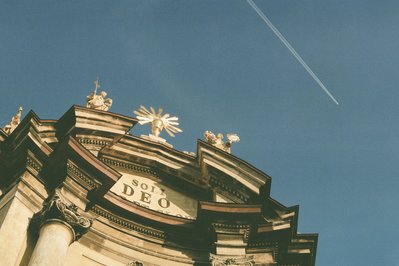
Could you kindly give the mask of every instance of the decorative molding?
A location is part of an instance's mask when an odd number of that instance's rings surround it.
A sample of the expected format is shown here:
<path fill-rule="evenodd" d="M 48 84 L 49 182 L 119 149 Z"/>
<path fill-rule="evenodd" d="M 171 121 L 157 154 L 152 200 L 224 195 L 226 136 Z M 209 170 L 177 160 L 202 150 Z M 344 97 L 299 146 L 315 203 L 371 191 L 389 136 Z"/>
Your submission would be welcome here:
<path fill-rule="evenodd" d="M 78 142 L 88 149 L 92 151 L 99 151 L 106 146 L 108 146 L 112 144 L 112 142 L 110 141 L 103 140 L 99 139 L 87 138 L 77 137 Z"/>
<path fill-rule="evenodd" d="M 144 247 L 140 247 L 133 242 L 123 242 L 111 235 L 109 235 L 104 232 L 97 230 L 93 227 L 93 232 L 101 238 L 96 240 L 106 239 L 130 249 L 137 251 L 143 254 L 151 256 L 169 261 L 173 266 L 173 262 L 182 263 L 188 265 L 194 265 L 197 261 L 198 265 L 209 265 L 209 259 L 203 260 L 195 260 L 190 258 L 178 257 L 178 256 L 161 253 L 157 251 L 148 249 Z M 158 265 L 147 262 L 144 262 L 146 266 L 160 266 Z M 102 249 L 112 252 L 115 250 L 103 246 Z M 97 241 L 97 244 L 101 245 L 101 243 Z"/>
<path fill-rule="evenodd" d="M 74 240 L 78 240 L 82 235 L 86 233 L 91 226 L 93 221 L 93 219 L 86 217 L 82 215 L 78 212 L 78 207 L 74 204 L 69 203 L 65 200 L 57 188 L 51 197 L 47 199 L 43 205 L 43 208 L 38 217 L 40 224 L 44 224 L 49 221 L 59 220 L 69 225 L 73 229 L 74 235 Z"/>
<path fill-rule="evenodd" d="M 148 174 L 155 176 L 158 178 L 159 176 L 157 172 L 153 170 L 149 167 L 146 167 L 130 163 L 120 161 L 104 157 L 101 157 L 100 160 L 108 165 L 109 165 L 122 168 L 129 170 L 132 170 L 136 172 Z"/>
<path fill-rule="evenodd" d="M 237 257 L 231 256 L 220 256 L 212 254 L 210 255 L 211 265 L 214 266 L 225 266 L 229 265 L 234 266 L 253 266 L 255 265 L 254 256 L 235 256 Z"/>
<path fill-rule="evenodd" d="M 212 223 L 213 226 L 219 228 L 234 230 L 240 229 L 244 229 L 248 230 L 250 229 L 250 225 L 244 224 L 234 224 L 216 223 Z"/>
<path fill-rule="evenodd" d="M 272 251 L 273 257 L 276 262 L 278 257 L 279 246 L 278 242 L 257 242 L 255 243 L 249 243 L 248 246 L 249 249 L 259 248 L 268 249 Z"/>
<path fill-rule="evenodd" d="M 37 160 L 30 156 L 28 156 L 27 159 L 26 163 L 28 167 L 30 167 L 36 171 L 39 172 L 42 170 L 42 166 L 41 165 Z"/>
<path fill-rule="evenodd" d="M 254 242 L 256 243 L 251 243 L 248 245 L 250 249 L 251 248 L 261 247 L 270 248 L 276 248 L 278 244 L 278 242 Z"/>
<path fill-rule="evenodd" d="M 108 157 L 101 157 L 100 160 L 108 165 L 112 167 L 117 167 L 125 169 L 139 173 L 147 174 L 148 175 L 153 176 L 158 179 L 160 179 L 160 174 L 156 171 L 155 171 L 150 167 L 131 163 L 123 161 L 112 159 Z M 177 176 L 191 183 L 202 185 L 203 185 L 203 182 L 199 179 L 189 174 L 180 172 L 174 169 L 170 169 L 168 173 L 172 175 Z"/>
<path fill-rule="evenodd" d="M 87 138 L 77 138 L 78 142 L 82 144 L 89 145 L 104 146 L 110 145 L 112 143 L 109 141 L 101 140 L 97 139 Z"/>
<path fill-rule="evenodd" d="M 249 198 L 248 196 L 234 189 L 230 186 L 226 184 L 226 183 L 219 180 L 212 176 L 211 176 L 209 181 L 210 185 L 215 186 L 213 187 L 218 187 L 232 194 L 243 201 L 244 203 L 248 202 Z"/>
<path fill-rule="evenodd" d="M 70 162 L 67 162 L 67 169 L 68 173 L 81 180 L 91 189 L 97 189 L 100 187 L 100 183 L 97 182 L 93 180 L 86 174 L 81 171 L 77 166 Z"/>
<path fill-rule="evenodd" d="M 216 229 L 221 229 L 225 232 L 238 233 L 243 235 L 243 237 L 244 243 L 248 243 L 251 227 L 250 225 L 236 224 L 228 224 L 216 223 L 212 223 L 212 226 Z"/>
<path fill-rule="evenodd" d="M 165 234 L 161 232 L 152 230 L 135 223 L 129 221 L 121 218 L 108 212 L 96 207 L 94 207 L 91 209 L 95 214 L 99 215 L 116 224 L 127 229 L 136 231 L 136 232 L 160 239 L 165 239 Z"/>

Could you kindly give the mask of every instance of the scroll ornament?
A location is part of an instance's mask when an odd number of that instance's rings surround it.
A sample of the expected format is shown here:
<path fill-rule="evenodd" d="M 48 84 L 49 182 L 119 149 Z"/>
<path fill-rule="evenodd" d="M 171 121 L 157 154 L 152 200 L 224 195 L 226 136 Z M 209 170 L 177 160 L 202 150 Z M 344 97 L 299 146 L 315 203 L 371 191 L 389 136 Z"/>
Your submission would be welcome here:
<path fill-rule="evenodd" d="M 53 220 L 59 220 L 66 223 L 71 226 L 73 230 L 75 235 L 74 240 L 78 240 L 82 235 L 86 233 L 93 223 L 93 219 L 84 216 L 78 212 L 78 208 L 75 204 L 69 203 L 65 200 L 57 188 L 54 193 L 44 204 L 43 210 L 39 214 L 38 221 L 39 219 L 40 224 L 44 224 L 46 221 Z"/>

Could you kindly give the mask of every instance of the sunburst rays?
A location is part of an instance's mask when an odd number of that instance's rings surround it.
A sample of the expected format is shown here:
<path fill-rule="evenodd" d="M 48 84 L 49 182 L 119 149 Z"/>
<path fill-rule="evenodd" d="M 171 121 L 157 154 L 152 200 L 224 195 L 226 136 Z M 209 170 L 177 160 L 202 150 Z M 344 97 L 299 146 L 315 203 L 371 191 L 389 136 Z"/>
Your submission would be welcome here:
<path fill-rule="evenodd" d="M 151 122 L 152 128 L 152 134 L 158 137 L 162 130 L 165 129 L 169 136 L 174 137 L 176 132 L 177 134 L 183 131 L 177 127 L 179 125 L 177 116 L 170 117 L 170 114 L 166 113 L 167 114 L 162 115 L 163 109 L 159 108 L 157 113 L 153 107 L 150 107 L 150 112 L 148 109 L 141 105 L 137 111 L 134 111 L 138 120 L 139 124 L 143 125 Z"/>

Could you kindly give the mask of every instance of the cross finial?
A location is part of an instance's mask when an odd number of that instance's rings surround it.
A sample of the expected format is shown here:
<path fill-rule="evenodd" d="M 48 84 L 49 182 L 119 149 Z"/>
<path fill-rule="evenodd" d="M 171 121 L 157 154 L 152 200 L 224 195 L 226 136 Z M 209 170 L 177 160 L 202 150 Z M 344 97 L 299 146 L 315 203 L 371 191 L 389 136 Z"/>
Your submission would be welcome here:
<path fill-rule="evenodd" d="M 101 87 L 99 83 L 99 78 L 97 75 L 97 79 L 94 81 L 95 87 L 95 92 L 97 92 L 97 89 Z"/>

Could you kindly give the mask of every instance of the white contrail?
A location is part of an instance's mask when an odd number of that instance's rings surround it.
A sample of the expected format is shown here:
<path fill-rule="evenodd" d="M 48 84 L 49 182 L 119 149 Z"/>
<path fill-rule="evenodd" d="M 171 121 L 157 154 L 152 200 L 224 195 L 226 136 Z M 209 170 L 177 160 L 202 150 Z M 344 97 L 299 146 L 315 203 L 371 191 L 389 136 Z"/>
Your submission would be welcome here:
<path fill-rule="evenodd" d="M 253 1 L 254 0 L 246 0 L 249 4 L 257 13 L 262 19 L 270 28 L 283 43 L 289 50 L 310 75 L 324 91 L 337 105 L 339 104 L 337 100 L 334 97 L 310 68 L 297 52 L 295 50 L 285 38 L 272 23 Z"/>

